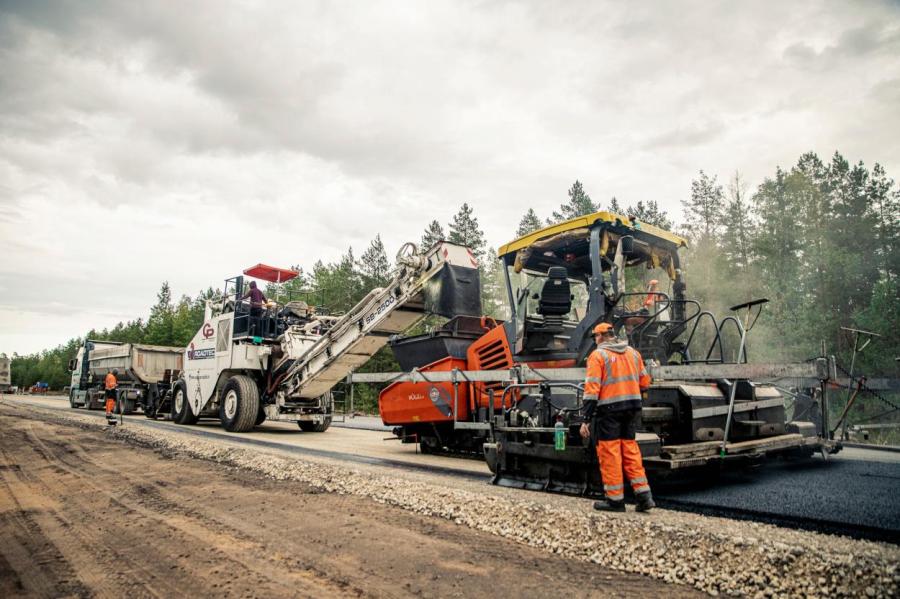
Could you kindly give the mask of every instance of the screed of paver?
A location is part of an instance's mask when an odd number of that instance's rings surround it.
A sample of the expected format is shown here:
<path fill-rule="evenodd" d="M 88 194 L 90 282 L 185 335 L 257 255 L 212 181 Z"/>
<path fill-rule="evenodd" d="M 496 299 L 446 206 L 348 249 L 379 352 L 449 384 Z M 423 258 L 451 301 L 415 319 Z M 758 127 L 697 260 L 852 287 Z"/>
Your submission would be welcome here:
<path fill-rule="evenodd" d="M 700 596 L 689 588 L 552 555 L 437 518 L 426 517 L 359 497 L 321 492 L 297 482 L 279 481 L 189 458 L 169 457 L 102 439 L 95 432 L 16 415 L 0 405 L 0 475 L 0 596 L 125 596 L 133 597 L 212 596 L 494 596 L 541 597 L 553 592 L 573 596 L 645 596 L 660 593 L 673 597 Z"/>

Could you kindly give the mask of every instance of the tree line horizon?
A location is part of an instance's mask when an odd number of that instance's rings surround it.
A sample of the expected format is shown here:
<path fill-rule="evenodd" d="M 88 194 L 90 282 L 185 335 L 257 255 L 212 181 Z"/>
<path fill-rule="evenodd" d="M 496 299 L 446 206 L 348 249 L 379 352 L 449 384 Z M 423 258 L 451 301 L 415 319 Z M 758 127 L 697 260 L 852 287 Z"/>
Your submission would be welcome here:
<path fill-rule="evenodd" d="M 853 339 L 842 327 L 870 330 L 881 334 L 858 360 L 862 373 L 898 377 L 897 357 L 900 353 L 900 306 L 898 302 L 900 191 L 881 165 L 851 164 L 837 151 L 828 162 L 808 151 L 787 171 L 778 166 L 753 192 L 738 171 L 723 183 L 701 169 L 681 203 L 682 215 L 678 222 L 653 200 L 625 204 L 613 196 L 606 204 L 594 201 L 579 179 L 570 186 L 567 199 L 544 220 L 528 206 L 513 233 L 518 237 L 552 224 L 604 209 L 664 228 L 688 239 L 689 247 L 682 255 L 690 297 L 717 311 L 756 296 L 771 299 L 753 336 L 751 360 L 802 360 L 821 353 L 821 345 L 848 361 Z M 111 329 L 92 330 L 57 347 L 23 356 L 12 354 L 12 385 L 29 386 L 41 380 L 57 390 L 70 383 L 66 365 L 86 339 L 185 347 L 202 324 L 205 301 L 222 293 L 210 286 L 193 297 L 184 294 L 175 301 L 168 282 L 163 282 L 148 317 L 121 322 Z M 305 292 L 312 302 L 338 314 L 349 309 L 372 288 L 387 283 L 393 268 L 378 234 L 357 259 L 351 246 L 336 262 L 317 261 L 308 272 L 294 266 L 302 275 L 284 285 L 284 289 Z M 446 227 L 435 219 L 426 226 L 419 243 L 424 248 L 441 239 L 469 246 L 481 264 L 483 312 L 500 318 L 507 300 L 496 248 L 489 247 L 472 207 L 465 201 Z M 387 347 L 362 368 L 369 371 L 399 369 Z M 362 393 L 364 404 L 373 394 Z"/>

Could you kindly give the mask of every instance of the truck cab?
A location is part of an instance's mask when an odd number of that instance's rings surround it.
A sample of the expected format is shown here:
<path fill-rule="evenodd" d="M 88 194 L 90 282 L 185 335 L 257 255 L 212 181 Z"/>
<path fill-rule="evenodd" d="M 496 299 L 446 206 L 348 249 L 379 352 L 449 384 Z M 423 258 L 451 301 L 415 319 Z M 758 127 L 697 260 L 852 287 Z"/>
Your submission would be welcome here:
<path fill-rule="evenodd" d="M 74 408 L 83 407 L 89 409 L 101 409 L 104 405 L 103 393 L 101 389 L 102 381 L 98 381 L 91 371 L 89 364 L 92 352 L 96 350 L 115 347 L 122 344 L 117 342 L 87 340 L 78 350 L 75 357 L 68 362 L 68 369 L 71 373 L 69 393 L 70 407 Z"/>

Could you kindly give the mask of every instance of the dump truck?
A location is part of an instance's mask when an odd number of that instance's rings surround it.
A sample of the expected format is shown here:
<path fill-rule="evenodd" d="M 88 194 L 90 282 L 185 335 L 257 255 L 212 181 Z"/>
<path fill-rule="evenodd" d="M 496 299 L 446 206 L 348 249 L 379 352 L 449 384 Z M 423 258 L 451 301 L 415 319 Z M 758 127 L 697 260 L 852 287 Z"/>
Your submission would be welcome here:
<path fill-rule="evenodd" d="M 6 354 L 0 354 L 0 392 L 8 392 L 11 386 L 11 369 L 10 360 Z"/>
<path fill-rule="evenodd" d="M 126 413 L 131 413 L 142 404 L 156 386 L 165 385 L 182 370 L 184 348 L 106 341 L 86 340 L 68 365 L 71 375 L 69 401 L 72 408 L 100 409 L 104 407 L 104 381 L 106 374 L 114 369 L 118 370 L 118 405 Z"/>
<path fill-rule="evenodd" d="M 655 380 L 643 400 L 642 429 L 638 438 L 648 469 L 659 472 L 759 459 L 777 455 L 808 456 L 815 452 L 832 453 L 841 447 L 811 422 L 794 422 L 786 418 L 785 401 L 778 389 L 759 380 L 784 377 L 813 378 L 825 384 L 835 369 L 827 358 L 798 364 L 755 364 L 748 362 L 747 335 L 766 300 L 748 301 L 721 319 L 687 296 L 687 283 L 678 252 L 688 244 L 683 238 L 647 223 L 609 212 L 599 212 L 538 230 L 502 246 L 499 252 L 505 274 L 509 317 L 503 320 L 459 314 L 438 329 L 422 335 L 394 338 L 390 343 L 405 373 L 355 373 L 349 382 L 390 382 L 378 397 L 381 418 L 403 442 L 419 443 L 424 452 L 484 454 L 498 484 L 584 493 L 602 492 L 595 451 L 579 436 L 585 363 L 595 346 L 592 330 L 599 322 L 611 323 L 619 336 L 641 352 Z M 660 279 L 669 284 L 655 292 Z"/>
<path fill-rule="evenodd" d="M 421 252 L 413 243 L 404 244 L 396 258 L 397 267 L 389 283 L 373 290 L 343 315 L 324 315 L 286 292 L 263 305 L 248 301 L 247 279 L 260 279 L 278 286 L 296 276 L 297 272 L 260 264 L 245 270 L 243 274 L 226 280 L 223 296 L 206 302 L 203 323 L 184 352 L 184 370 L 168 392 L 150 398 L 147 415 L 170 416 L 178 424 L 194 424 L 202 417 L 218 418 L 225 430 L 242 433 L 267 420 L 296 422 L 302 432 L 325 432 L 332 422 L 334 407 L 332 388 L 384 346 L 390 337 L 410 328 L 427 314 L 480 314 L 480 285 L 476 259 L 467 247 L 442 241 Z"/>

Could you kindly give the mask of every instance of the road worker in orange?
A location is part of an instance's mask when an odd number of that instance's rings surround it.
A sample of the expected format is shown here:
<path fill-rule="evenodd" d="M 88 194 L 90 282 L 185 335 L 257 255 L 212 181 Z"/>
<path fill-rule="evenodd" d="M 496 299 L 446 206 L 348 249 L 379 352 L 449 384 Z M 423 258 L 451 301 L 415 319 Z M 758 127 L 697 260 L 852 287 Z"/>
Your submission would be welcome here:
<path fill-rule="evenodd" d="M 104 383 L 105 391 L 105 404 L 106 416 L 108 424 L 112 425 L 116 424 L 114 413 L 117 397 L 117 380 L 118 370 L 114 369 L 106 375 Z"/>
<path fill-rule="evenodd" d="M 642 307 L 650 313 L 654 313 L 656 303 L 663 300 L 663 296 L 658 293 L 659 287 L 659 283 L 657 279 L 649 280 L 647 294 L 643 302 Z"/>
<path fill-rule="evenodd" d="M 641 409 L 642 393 L 649 387 L 651 380 L 639 353 L 623 341 L 618 340 L 610 323 L 600 323 L 593 329 L 597 348 L 588 358 L 584 395 L 586 423 L 582 424 L 580 433 L 585 438 L 590 438 L 593 429 L 606 500 L 593 503 L 596 510 L 625 512 L 623 470 L 635 495 L 638 511 L 648 511 L 655 506 L 642 462 L 640 450 L 636 440 L 636 429 Z"/>

